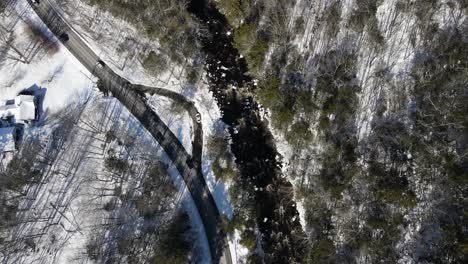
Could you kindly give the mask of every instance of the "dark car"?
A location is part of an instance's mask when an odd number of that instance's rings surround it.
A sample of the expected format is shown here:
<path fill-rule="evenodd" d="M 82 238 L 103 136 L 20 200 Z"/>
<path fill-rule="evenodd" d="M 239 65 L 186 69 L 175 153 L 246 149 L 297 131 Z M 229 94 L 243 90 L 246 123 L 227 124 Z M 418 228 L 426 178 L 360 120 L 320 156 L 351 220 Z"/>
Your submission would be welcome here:
<path fill-rule="evenodd" d="M 38 0 L 32 0 L 32 3 L 38 5 L 40 4 L 40 1 Z"/>
<path fill-rule="evenodd" d="M 59 39 L 63 42 L 67 42 L 69 39 L 69 37 L 67 33 L 62 33 L 59 37 Z"/>
<path fill-rule="evenodd" d="M 99 68 L 103 68 L 107 65 L 101 60 L 98 60 L 97 65 Z"/>

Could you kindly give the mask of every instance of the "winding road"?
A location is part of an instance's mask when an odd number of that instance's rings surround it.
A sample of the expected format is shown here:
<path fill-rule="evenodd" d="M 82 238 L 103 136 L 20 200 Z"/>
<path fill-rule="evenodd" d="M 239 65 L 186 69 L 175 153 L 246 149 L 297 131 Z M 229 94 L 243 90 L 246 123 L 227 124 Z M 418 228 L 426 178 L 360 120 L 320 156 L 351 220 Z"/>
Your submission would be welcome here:
<path fill-rule="evenodd" d="M 27 0 L 33 9 L 45 24 L 62 42 L 65 47 L 91 72 L 103 82 L 105 88 L 117 99 L 136 117 L 158 142 L 172 161 L 185 183 L 197 208 L 203 222 L 206 235 L 208 239 L 211 256 L 213 263 L 224 263 L 231 264 L 232 260 L 226 237 L 219 229 L 220 214 L 202 173 L 201 166 L 202 141 L 203 137 L 201 126 L 196 119 L 199 114 L 193 103 L 181 95 L 165 89 L 132 84 L 117 74 L 107 66 L 98 67 L 100 59 L 85 42 L 78 32 L 74 30 L 48 0 L 41 0 L 39 4 Z M 180 102 L 189 113 L 194 122 L 194 135 L 192 155 L 188 154 L 182 144 L 174 134 L 147 103 L 143 93 L 153 93 L 171 98 Z M 67 35 L 68 40 L 64 41 L 63 34 Z"/>
<path fill-rule="evenodd" d="M 133 84 L 132 87 L 135 91 L 147 94 L 163 96 L 169 98 L 178 103 L 187 111 L 192 120 L 193 126 L 194 136 L 192 142 L 192 158 L 195 165 L 201 167 L 202 161 L 203 139 L 203 131 L 201 122 L 197 119 L 202 116 L 198 111 L 193 102 L 188 99 L 182 95 L 173 91 L 162 88 L 155 87 L 151 87 L 137 84 Z"/>

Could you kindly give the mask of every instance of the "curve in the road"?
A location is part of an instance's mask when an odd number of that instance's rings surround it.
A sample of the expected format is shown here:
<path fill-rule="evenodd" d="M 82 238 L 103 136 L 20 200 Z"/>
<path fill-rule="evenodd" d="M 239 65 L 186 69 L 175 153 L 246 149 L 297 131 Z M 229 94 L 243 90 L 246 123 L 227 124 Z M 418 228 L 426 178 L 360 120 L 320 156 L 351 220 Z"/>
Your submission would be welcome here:
<path fill-rule="evenodd" d="M 180 94 L 170 90 L 158 87 L 153 87 L 142 85 L 136 84 L 132 84 L 131 88 L 138 92 L 154 95 L 158 95 L 163 96 L 169 98 L 178 103 L 186 110 L 192 120 L 194 135 L 192 142 L 192 158 L 194 161 L 195 165 L 201 168 L 203 143 L 203 132 L 201 120 L 201 116 L 194 104 L 191 100 L 189 100 L 184 96 Z"/>

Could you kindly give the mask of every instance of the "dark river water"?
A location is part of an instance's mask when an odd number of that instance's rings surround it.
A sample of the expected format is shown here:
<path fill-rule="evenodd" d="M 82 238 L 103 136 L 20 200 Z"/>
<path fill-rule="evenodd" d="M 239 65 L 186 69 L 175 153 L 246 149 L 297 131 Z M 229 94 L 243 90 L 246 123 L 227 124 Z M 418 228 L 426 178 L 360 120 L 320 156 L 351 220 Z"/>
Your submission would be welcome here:
<path fill-rule="evenodd" d="M 286 236 L 292 236 L 292 234 L 301 230 L 298 214 L 292 196 L 283 194 L 292 190 L 292 185 L 281 175 L 281 162 L 277 161 L 278 154 L 274 142 L 273 137 L 266 124 L 259 116 L 257 104 L 251 95 L 254 87 L 251 77 L 247 75 L 248 67 L 246 62 L 233 45 L 233 39 L 232 34 L 227 34 L 231 29 L 226 19 L 213 4 L 203 0 L 192 0 L 188 6 L 188 10 L 198 18 L 208 30 L 209 34 L 200 39 L 206 57 L 206 66 L 210 87 L 222 112 L 222 119 L 229 127 L 232 143 L 231 147 L 243 180 L 250 182 L 262 191 L 255 192 L 257 222 L 264 238 L 263 249 L 267 254 L 271 250 L 281 257 L 268 260 L 277 263 L 287 263 L 291 256 L 302 250 L 300 246 L 292 245 L 278 250 L 271 235 L 280 232 Z"/>

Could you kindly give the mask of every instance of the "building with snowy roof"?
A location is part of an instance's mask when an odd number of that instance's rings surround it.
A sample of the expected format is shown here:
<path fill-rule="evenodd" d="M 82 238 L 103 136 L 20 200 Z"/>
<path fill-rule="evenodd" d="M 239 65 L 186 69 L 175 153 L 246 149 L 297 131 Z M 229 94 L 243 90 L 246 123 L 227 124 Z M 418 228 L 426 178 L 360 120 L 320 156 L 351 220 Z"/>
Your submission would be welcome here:
<path fill-rule="evenodd" d="M 36 106 L 34 100 L 35 97 L 32 95 L 18 95 L 15 99 L 13 104 L 6 104 L 0 107 L 0 119 L 7 120 L 12 120 L 17 123 L 29 123 L 36 120 Z"/>

